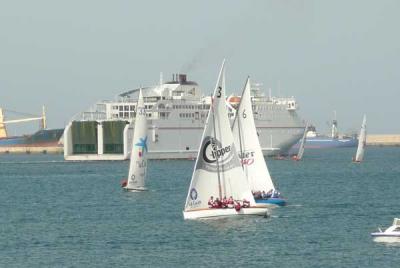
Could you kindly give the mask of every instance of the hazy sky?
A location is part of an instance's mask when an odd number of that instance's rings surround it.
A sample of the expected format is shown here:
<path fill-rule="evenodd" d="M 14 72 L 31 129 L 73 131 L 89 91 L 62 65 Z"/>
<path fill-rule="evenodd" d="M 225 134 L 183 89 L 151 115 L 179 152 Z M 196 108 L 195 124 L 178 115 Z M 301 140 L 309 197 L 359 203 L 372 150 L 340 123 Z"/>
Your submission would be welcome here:
<path fill-rule="evenodd" d="M 280 80 L 281 95 L 296 97 L 300 107 L 299 113 L 301 117 L 314 123 L 321 132 L 327 132 L 327 122 L 333 117 L 333 110 L 337 110 L 340 131 L 359 130 L 363 113 L 367 113 L 369 133 L 400 133 L 399 107 L 400 95 L 400 15 L 400 1 L 322 1 L 268 0 L 258 1 L 39 1 L 2 1 L 0 12 L 0 106 L 8 109 L 39 114 L 43 103 L 47 106 L 49 128 L 63 127 L 72 116 L 102 99 L 112 99 L 117 93 L 141 86 L 157 84 L 161 70 L 165 79 L 171 79 L 172 73 L 187 72 L 190 79 L 198 82 L 205 93 L 210 93 L 215 84 L 219 67 L 223 58 L 227 60 L 227 82 L 228 92 L 239 92 L 249 74 L 253 81 L 262 82 L 265 90 L 272 88 L 273 95 L 278 95 L 277 85 Z"/>

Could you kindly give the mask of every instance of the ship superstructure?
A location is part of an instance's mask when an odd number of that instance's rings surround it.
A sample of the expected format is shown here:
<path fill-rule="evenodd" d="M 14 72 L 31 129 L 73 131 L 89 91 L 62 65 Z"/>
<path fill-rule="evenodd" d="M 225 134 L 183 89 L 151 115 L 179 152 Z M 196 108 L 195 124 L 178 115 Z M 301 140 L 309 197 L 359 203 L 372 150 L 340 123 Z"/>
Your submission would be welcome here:
<path fill-rule="evenodd" d="M 150 159 L 190 159 L 196 157 L 198 148 L 198 142 L 202 133 L 211 101 L 211 96 L 204 96 L 198 84 L 188 80 L 186 74 L 175 74 L 171 82 L 161 82 L 156 86 L 142 88 L 148 120 L 148 136 L 147 143 Z M 128 159 L 131 146 L 130 142 L 133 132 L 139 88 L 121 93 L 114 101 L 103 101 L 96 104 L 92 109 L 83 112 L 69 122 L 64 131 L 64 155 L 66 160 L 121 160 Z M 276 98 L 269 96 L 264 96 L 259 88 L 254 87 L 252 92 L 253 96 L 253 107 L 258 134 L 264 154 L 284 154 L 301 138 L 304 128 L 304 124 L 296 113 L 297 105 L 294 98 Z M 230 115 L 233 119 L 235 112 L 235 105 L 238 101 L 238 97 L 232 96 L 227 99 L 227 104 L 230 108 Z"/>

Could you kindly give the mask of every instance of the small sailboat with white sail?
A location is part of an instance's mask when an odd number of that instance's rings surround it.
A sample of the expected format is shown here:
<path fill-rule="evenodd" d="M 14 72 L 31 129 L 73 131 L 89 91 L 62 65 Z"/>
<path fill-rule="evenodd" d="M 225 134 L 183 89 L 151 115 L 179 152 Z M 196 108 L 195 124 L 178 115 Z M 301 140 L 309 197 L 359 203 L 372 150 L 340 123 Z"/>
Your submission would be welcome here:
<path fill-rule="evenodd" d="M 363 161 L 365 148 L 366 146 L 366 115 L 364 115 L 362 124 L 360 132 L 358 139 L 358 145 L 356 155 L 357 156 L 353 157 L 353 162 L 359 163 Z"/>
<path fill-rule="evenodd" d="M 276 189 L 274 185 L 264 158 L 259 141 L 255 125 L 250 92 L 250 78 L 248 78 L 243 91 L 239 106 L 236 112 L 236 116 L 233 123 L 232 130 L 236 145 L 238 149 L 241 165 L 249 183 L 256 202 L 258 204 L 262 204 L 277 205 L 281 206 L 286 204 L 286 200 L 282 198 L 280 193 Z"/>
<path fill-rule="evenodd" d="M 245 215 L 255 215 L 266 216 L 268 211 L 267 206 L 257 206 L 239 161 L 229 121 L 227 108 L 225 102 L 225 91 L 224 62 L 219 73 L 218 81 L 214 90 L 213 99 L 207 118 L 200 145 L 183 213 L 184 219 L 193 219 L 217 217 Z"/>
<path fill-rule="evenodd" d="M 308 129 L 308 123 L 306 123 L 306 124 L 302 139 L 301 140 L 299 148 L 297 155 L 293 156 L 292 159 L 296 161 L 300 161 L 302 159 L 304 152 L 304 148 L 306 140 Z"/>
<path fill-rule="evenodd" d="M 146 191 L 145 184 L 145 180 L 147 168 L 147 123 L 146 114 L 142 90 L 140 90 L 137 108 L 132 146 L 130 158 L 129 172 L 128 179 L 124 181 L 121 186 L 126 190 L 133 192 Z"/>

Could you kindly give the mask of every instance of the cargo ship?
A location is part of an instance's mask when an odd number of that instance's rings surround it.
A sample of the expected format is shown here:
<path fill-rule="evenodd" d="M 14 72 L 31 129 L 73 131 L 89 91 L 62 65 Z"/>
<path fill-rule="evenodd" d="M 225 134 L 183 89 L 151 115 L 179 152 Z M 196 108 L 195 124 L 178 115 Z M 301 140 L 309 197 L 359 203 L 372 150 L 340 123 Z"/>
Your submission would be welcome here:
<path fill-rule="evenodd" d="M 186 74 L 174 74 L 169 82 L 163 82 L 161 75 L 159 85 L 141 88 L 144 98 L 148 122 L 148 158 L 153 159 L 192 159 L 196 157 L 200 140 L 211 102 L 211 96 L 203 95 L 199 86 L 196 82 L 188 80 Z M 100 160 L 121 160 L 128 159 L 134 126 L 139 88 L 120 93 L 116 99 L 98 102 L 91 108 L 82 112 L 72 119 L 65 128 L 64 135 L 64 159 L 73 161 Z M 268 155 L 285 154 L 300 139 L 304 132 L 304 123 L 297 114 L 298 106 L 294 97 L 280 98 L 264 95 L 260 86 L 253 84 L 251 91 L 255 121 L 263 152 Z M 235 115 L 235 107 L 241 99 L 236 96 L 232 95 L 226 99 L 232 121 Z"/>
<path fill-rule="evenodd" d="M 42 152 L 47 151 L 55 151 L 62 152 L 62 145 L 60 142 L 64 130 L 63 128 L 57 129 L 46 129 L 46 120 L 45 109 L 43 106 L 42 115 L 40 116 L 10 120 L 5 120 L 4 114 L 2 108 L 0 108 L 0 152 L 31 152 L 38 151 Z M 9 136 L 7 132 L 7 125 L 10 124 L 29 122 L 30 121 L 40 121 L 40 129 L 33 134 L 18 136 Z"/>
<path fill-rule="evenodd" d="M 335 115 L 335 119 L 332 120 L 331 131 L 331 135 L 321 135 L 317 133 L 315 126 L 309 126 L 307 130 L 306 140 L 304 148 L 311 148 L 315 149 L 332 148 L 355 147 L 357 147 L 358 143 L 357 135 L 339 135 L 338 128 L 338 122 Z M 296 151 L 299 147 L 299 143 L 297 143 L 293 146 L 291 151 Z"/>

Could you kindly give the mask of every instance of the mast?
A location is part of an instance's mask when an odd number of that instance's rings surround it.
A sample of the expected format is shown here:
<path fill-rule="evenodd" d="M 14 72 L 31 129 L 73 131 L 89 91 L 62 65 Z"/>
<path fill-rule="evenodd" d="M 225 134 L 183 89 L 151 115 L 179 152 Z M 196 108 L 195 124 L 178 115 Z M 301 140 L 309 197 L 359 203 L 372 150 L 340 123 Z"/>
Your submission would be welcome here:
<path fill-rule="evenodd" d="M 244 171 L 243 158 L 243 152 L 242 137 L 241 130 L 240 119 L 238 118 L 238 129 L 239 137 L 240 153 L 241 157 L 240 158 L 241 165 Z M 240 115 L 236 115 L 240 117 Z"/>
<path fill-rule="evenodd" d="M 238 113 L 242 104 L 243 96 L 244 93 L 246 89 L 246 84 L 247 84 L 249 79 L 250 79 L 248 75 L 248 77 L 246 83 L 243 89 L 239 105 L 237 109 L 236 116 L 235 120 L 236 118 L 238 121 L 238 132 L 239 136 L 240 154 L 241 155 L 240 160 L 239 158 L 243 171 L 244 169 L 244 165 L 242 159 L 243 161 L 243 149 L 242 138 L 241 127 L 240 114 Z M 245 117 L 246 116 L 243 110 L 243 115 L 241 116 Z"/>
<path fill-rule="evenodd" d="M 216 132 L 215 115 L 214 103 L 215 104 L 211 94 L 211 96 L 212 106 L 211 104 L 212 110 L 213 122 L 214 136 L 213 143 L 215 149 L 217 146 L 216 141 L 215 143 L 216 137 Z M 220 174 L 219 159 L 217 156 L 216 158 L 217 173 L 218 177 L 218 185 L 219 195 L 220 201 L 222 198 L 222 192 L 221 181 Z"/>
<path fill-rule="evenodd" d="M 163 72 L 160 72 L 159 85 L 161 86 L 163 83 Z"/>

